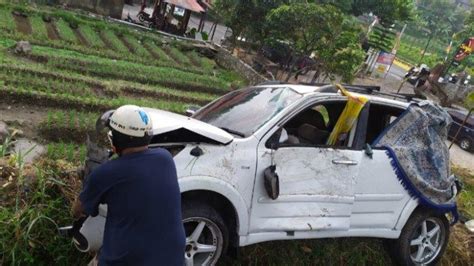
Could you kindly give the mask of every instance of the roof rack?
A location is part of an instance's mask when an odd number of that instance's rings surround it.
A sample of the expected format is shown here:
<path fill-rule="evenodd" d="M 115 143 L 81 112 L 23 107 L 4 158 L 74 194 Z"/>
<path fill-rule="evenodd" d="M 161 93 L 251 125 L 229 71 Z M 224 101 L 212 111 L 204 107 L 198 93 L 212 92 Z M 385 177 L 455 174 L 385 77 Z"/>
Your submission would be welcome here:
<path fill-rule="evenodd" d="M 419 96 L 414 94 L 398 93 L 393 93 L 381 92 L 381 87 L 373 85 L 362 85 L 340 84 L 345 88 L 350 91 L 363 94 L 376 95 L 380 96 L 391 97 L 400 99 L 405 100 L 408 102 L 415 101 L 420 101 L 424 99 L 419 98 Z M 339 90 L 331 83 L 318 83 L 302 82 L 297 83 L 300 85 L 316 86 L 321 87 L 317 90 L 320 92 L 335 93 Z M 272 85 L 285 84 L 287 83 L 277 80 L 272 80 L 270 81 L 266 81 L 261 83 L 257 85 Z"/>
<path fill-rule="evenodd" d="M 345 84 L 341 84 L 343 87 L 349 90 L 353 90 L 352 89 L 365 91 L 369 94 L 371 94 L 374 92 L 379 92 L 381 88 L 380 86 L 368 85 L 355 85 Z M 315 83 L 301 82 L 297 84 L 315 86 L 325 87 L 325 86 L 334 88 L 333 84 L 331 83 Z M 337 92 L 337 89 L 334 91 Z"/>

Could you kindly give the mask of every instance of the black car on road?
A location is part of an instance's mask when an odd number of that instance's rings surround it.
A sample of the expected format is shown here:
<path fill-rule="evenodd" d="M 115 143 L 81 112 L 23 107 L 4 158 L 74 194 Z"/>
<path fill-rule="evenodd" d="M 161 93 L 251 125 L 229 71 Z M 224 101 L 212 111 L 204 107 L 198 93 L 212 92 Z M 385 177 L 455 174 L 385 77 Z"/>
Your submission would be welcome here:
<path fill-rule="evenodd" d="M 466 121 L 466 116 L 468 115 L 468 111 L 456 110 L 449 110 L 448 113 L 452 116 L 453 122 L 450 127 L 448 134 L 448 138 L 452 140 L 456 143 L 463 149 L 469 151 L 474 151 L 474 114 L 471 113 Z M 465 122 L 463 126 L 464 120 Z"/>

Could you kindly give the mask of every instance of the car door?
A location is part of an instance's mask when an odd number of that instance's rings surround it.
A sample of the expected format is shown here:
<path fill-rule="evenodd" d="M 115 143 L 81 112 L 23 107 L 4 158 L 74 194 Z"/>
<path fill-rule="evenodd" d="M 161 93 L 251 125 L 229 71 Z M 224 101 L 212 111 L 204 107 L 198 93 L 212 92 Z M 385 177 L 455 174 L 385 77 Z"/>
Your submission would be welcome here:
<path fill-rule="evenodd" d="M 265 142 L 261 142 L 258 147 L 258 163 L 256 181 L 252 205 L 250 227 L 250 233 L 267 232 L 296 231 L 349 230 L 351 213 L 354 200 L 354 188 L 359 169 L 359 165 L 363 152 L 359 149 L 351 149 L 351 143 L 337 147 L 332 147 L 324 145 L 293 144 L 287 144 L 271 150 Z M 265 169 L 274 164 L 279 180 L 280 192 L 278 198 L 272 200 L 268 195 L 264 187 L 263 176 Z M 339 101 L 340 105 L 344 106 L 345 101 Z M 355 132 L 356 124 L 352 130 Z"/>

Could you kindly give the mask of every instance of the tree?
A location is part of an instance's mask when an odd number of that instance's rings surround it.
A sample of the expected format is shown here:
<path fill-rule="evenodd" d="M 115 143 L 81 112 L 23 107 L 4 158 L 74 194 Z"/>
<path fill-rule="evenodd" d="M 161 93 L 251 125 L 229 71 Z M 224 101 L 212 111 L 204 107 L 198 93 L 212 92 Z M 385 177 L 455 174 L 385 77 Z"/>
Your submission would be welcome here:
<path fill-rule="evenodd" d="M 214 3 L 214 7 L 215 11 L 222 19 L 224 23 L 227 27 L 231 28 L 233 33 L 231 41 L 235 45 L 237 37 L 241 35 L 245 30 L 252 19 L 252 11 L 254 7 L 254 2 L 251 0 L 219 0 Z"/>
<path fill-rule="evenodd" d="M 315 0 L 316 3 L 333 5 L 337 7 L 345 13 L 350 14 L 357 16 L 366 13 L 371 13 L 371 12 L 379 18 L 384 26 L 393 24 L 396 21 L 406 21 L 412 19 L 413 15 L 414 5 L 412 0 Z"/>
<path fill-rule="evenodd" d="M 338 75 L 342 76 L 346 82 L 351 80 L 353 76 L 355 68 L 363 61 L 364 55 L 359 43 L 359 35 L 360 31 L 355 28 L 354 24 L 347 20 L 339 9 L 331 5 L 320 5 L 312 3 L 296 3 L 298 4 L 283 5 L 271 11 L 266 18 L 267 26 L 270 30 L 272 38 L 288 41 L 293 50 L 299 55 L 309 55 L 314 52 L 317 68 L 316 73 L 324 73 L 329 76 Z"/>
<path fill-rule="evenodd" d="M 217 0 L 214 4 L 215 11 L 222 18 L 225 25 L 232 29 L 233 33 L 233 41 L 235 44 L 235 38 L 242 35 L 258 44 L 262 44 L 268 35 L 268 30 L 265 26 L 265 21 L 264 19 L 271 10 L 283 4 L 291 2 L 288 0 Z"/>

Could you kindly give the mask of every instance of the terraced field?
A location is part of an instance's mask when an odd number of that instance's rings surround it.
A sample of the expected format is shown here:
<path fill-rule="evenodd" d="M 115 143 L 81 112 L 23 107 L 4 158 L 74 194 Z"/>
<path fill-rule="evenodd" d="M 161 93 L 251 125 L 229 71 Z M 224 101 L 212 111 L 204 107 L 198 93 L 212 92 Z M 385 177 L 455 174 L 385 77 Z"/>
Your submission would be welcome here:
<path fill-rule="evenodd" d="M 158 34 L 134 29 L 127 26 L 88 17 L 68 11 L 47 8 L 37 9 L 0 3 L 0 103 L 17 103 L 41 106 L 45 108 L 66 109 L 80 117 L 83 112 L 92 112 L 92 117 L 102 111 L 126 104 L 132 104 L 163 109 L 175 112 L 183 112 L 186 105 L 194 104 L 203 105 L 228 91 L 231 87 L 235 88 L 244 85 L 245 81 L 235 73 L 219 68 L 213 60 L 203 56 L 194 50 L 190 43 L 164 38 Z M 20 56 L 12 52 L 12 47 L 20 40 L 27 40 L 33 45 L 31 54 Z M 51 131 L 55 132 L 58 123 L 47 123 Z M 57 137 L 54 141 L 73 141 L 65 137 Z"/>
<path fill-rule="evenodd" d="M 0 0 L 0 108 L 0 120 L 6 119 L 3 110 L 12 107 L 27 113 L 31 108 L 42 113 L 40 121 L 31 121 L 35 139 L 45 146 L 45 152 L 37 165 L 38 182 L 27 186 L 42 187 L 34 190 L 34 196 L 29 196 L 20 188 L 12 195 L 12 190 L 5 186 L 3 176 L 5 145 L 0 144 L 0 253 L 0 265 L 47 265 L 54 260 L 56 265 L 84 265 L 88 255 L 77 253 L 66 238 L 59 238 L 52 223 L 65 224 L 71 223 L 70 204 L 80 188 L 80 180 L 65 173 L 64 163 L 77 167 L 84 161 L 86 136 L 94 127 L 95 121 L 101 112 L 126 104 L 152 107 L 182 113 L 188 105 L 204 105 L 233 88 L 244 86 L 246 81 L 237 74 L 220 68 L 213 60 L 202 55 L 194 48 L 192 43 L 163 37 L 159 34 L 134 28 L 58 8 L 16 5 Z M 17 41 L 28 41 L 32 46 L 32 53 L 22 54 L 13 52 Z M 22 173 L 13 187 L 21 188 L 25 185 Z M 21 157 L 12 157 L 17 162 L 16 167 L 22 168 Z M 15 112 L 12 119 L 18 119 Z M 17 113 L 20 120 L 23 114 Z"/>

